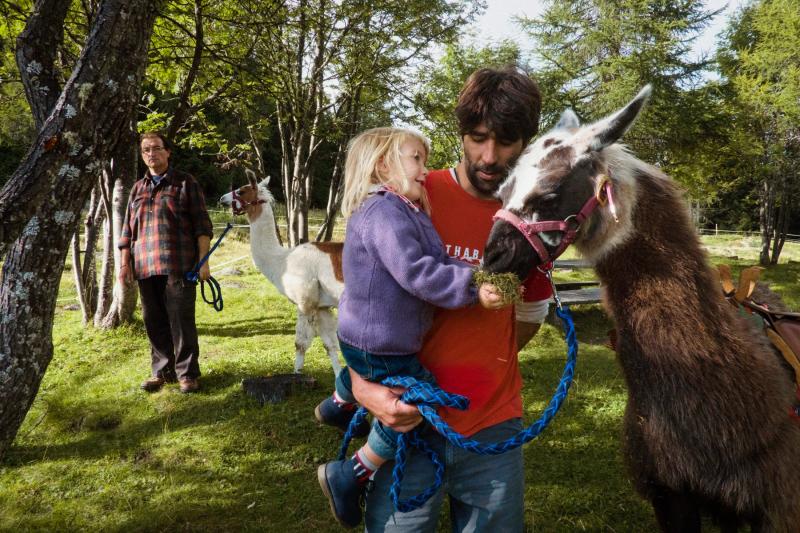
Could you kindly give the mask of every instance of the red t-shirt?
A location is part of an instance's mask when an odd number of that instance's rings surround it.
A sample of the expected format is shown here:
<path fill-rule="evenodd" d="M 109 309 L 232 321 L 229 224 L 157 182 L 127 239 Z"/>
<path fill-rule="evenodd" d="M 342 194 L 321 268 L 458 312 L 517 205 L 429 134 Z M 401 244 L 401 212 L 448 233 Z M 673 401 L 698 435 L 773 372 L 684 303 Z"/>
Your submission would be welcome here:
<path fill-rule="evenodd" d="M 423 365 L 432 372 L 443 390 L 464 395 L 470 399 L 470 408 L 465 411 L 443 408 L 439 409 L 440 415 L 459 433 L 471 435 L 483 429 L 512 418 L 522 417 L 521 380 L 517 357 L 513 307 L 489 311 L 478 305 L 453 310 L 437 309 L 432 326 L 425 339 L 419 358 Z M 501 206 L 500 201 L 479 199 L 465 192 L 457 181 L 453 170 L 441 170 L 430 172 L 425 183 L 432 210 L 431 217 L 449 255 L 477 265 L 483 257 L 483 250 L 493 224 L 492 217 Z M 547 299 L 551 294 L 549 283 L 544 276 L 535 271 L 525 283 L 524 300 L 531 301 Z"/>

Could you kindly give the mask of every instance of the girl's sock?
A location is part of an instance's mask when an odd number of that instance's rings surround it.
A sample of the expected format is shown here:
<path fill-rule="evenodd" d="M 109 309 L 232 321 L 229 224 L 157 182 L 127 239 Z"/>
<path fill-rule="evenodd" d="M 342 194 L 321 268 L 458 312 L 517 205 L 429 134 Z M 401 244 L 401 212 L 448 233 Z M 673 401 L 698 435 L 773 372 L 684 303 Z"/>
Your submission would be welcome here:
<path fill-rule="evenodd" d="M 354 472 L 359 484 L 363 485 L 374 476 L 376 470 L 378 469 L 379 465 L 376 465 L 366 457 L 363 449 L 359 449 L 352 458 L 354 465 Z"/>
<path fill-rule="evenodd" d="M 351 410 L 355 408 L 357 404 L 354 402 L 349 402 L 345 400 L 335 391 L 333 392 L 332 398 L 335 405 L 340 408 L 347 410 Z"/>

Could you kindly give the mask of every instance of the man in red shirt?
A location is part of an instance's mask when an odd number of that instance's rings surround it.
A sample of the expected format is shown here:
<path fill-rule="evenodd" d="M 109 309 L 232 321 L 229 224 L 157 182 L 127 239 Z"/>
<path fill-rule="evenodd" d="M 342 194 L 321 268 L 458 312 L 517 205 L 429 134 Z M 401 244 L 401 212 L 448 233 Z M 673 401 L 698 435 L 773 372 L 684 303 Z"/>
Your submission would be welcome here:
<path fill-rule="evenodd" d="M 432 208 L 432 221 L 450 255 L 478 265 L 493 222 L 492 215 L 502 206 L 494 195 L 526 145 L 538 130 L 541 97 L 535 82 L 514 68 L 501 70 L 481 69 L 472 74 L 462 89 L 456 110 L 463 147 L 463 158 L 455 168 L 431 172 L 425 184 Z M 517 358 L 518 347 L 522 347 L 535 335 L 546 316 L 551 292 L 547 280 L 537 270 L 525 283 L 524 304 L 492 311 L 476 307 L 454 310 L 438 310 L 418 358 L 446 391 L 466 395 L 471 401 L 467 411 L 443 408 L 438 412 L 457 431 L 481 442 L 495 442 L 507 439 L 522 429 L 521 379 Z M 435 530 L 444 495 L 448 494 L 454 531 L 523 531 L 524 474 L 521 447 L 498 456 L 481 456 L 454 447 L 428 425 L 421 427 L 422 435 L 445 462 L 446 472 L 442 489 L 421 508 L 407 514 L 395 511 L 389 494 L 392 464 L 387 464 L 376 473 L 372 489 L 367 494 L 365 520 L 367 531 Z M 370 383 L 353 374 L 353 391 L 357 399 L 384 423 L 399 431 L 408 431 L 421 421 L 417 409 L 398 401 L 398 391 Z M 406 466 L 402 498 L 421 492 L 433 482 L 433 472 L 429 460 L 420 454 L 411 454 Z"/>

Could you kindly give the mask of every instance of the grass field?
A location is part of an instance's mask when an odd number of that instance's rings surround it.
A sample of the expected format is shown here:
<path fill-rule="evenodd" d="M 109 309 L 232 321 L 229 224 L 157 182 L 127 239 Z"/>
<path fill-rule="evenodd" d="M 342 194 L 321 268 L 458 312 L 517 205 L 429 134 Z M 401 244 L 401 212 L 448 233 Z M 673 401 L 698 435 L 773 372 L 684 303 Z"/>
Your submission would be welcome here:
<path fill-rule="evenodd" d="M 79 312 L 64 309 L 75 300 L 70 275 L 64 274 L 54 333 L 55 353 L 36 400 L 8 456 L 0 466 L 0 531 L 312 531 L 319 533 L 339 530 L 316 483 L 315 466 L 335 456 L 340 440 L 336 431 L 316 425 L 312 407 L 331 391 L 333 374 L 318 338 L 307 357 L 306 372 L 317 380 L 316 388 L 298 391 L 282 403 L 261 406 L 241 390 L 242 378 L 291 372 L 293 363 L 294 310 L 251 265 L 245 230 L 238 230 L 217 251 L 211 265 L 223 288 L 225 307 L 221 314 L 198 302 L 203 391 L 196 395 L 181 395 L 174 384 L 153 395 L 144 394 L 137 386 L 149 374 L 148 344 L 140 321 L 110 333 L 82 327 Z M 654 531 L 652 511 L 634 494 L 623 467 L 620 449 L 620 422 L 627 394 L 612 352 L 603 345 L 610 325 L 597 305 L 573 309 L 581 348 L 575 381 L 565 405 L 544 435 L 526 446 L 526 525 L 529 531 Z M 527 422 L 537 418 L 558 382 L 566 352 L 560 330 L 549 324 L 520 356 Z M 786 250 L 782 264 L 764 273 L 793 308 L 800 309 L 800 249 Z M 757 250 L 733 238 L 707 239 L 716 260 L 740 267 L 755 263 Z M 577 271 L 560 275 L 573 279 L 592 275 Z"/>

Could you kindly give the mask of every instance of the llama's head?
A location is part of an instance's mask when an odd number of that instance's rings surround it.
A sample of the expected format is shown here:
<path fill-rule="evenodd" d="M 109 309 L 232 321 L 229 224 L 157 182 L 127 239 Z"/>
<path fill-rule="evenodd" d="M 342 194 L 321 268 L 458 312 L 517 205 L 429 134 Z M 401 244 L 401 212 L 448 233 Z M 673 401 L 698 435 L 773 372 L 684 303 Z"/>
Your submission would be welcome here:
<path fill-rule="evenodd" d="M 265 209 L 270 211 L 274 202 L 274 198 L 267 188 L 271 177 L 268 176 L 258 184 L 255 175 L 249 168 L 246 172 L 249 183 L 222 196 L 220 199 L 221 204 L 232 208 L 234 214 L 245 214 L 251 222 L 259 217 Z"/>
<path fill-rule="evenodd" d="M 577 117 L 571 110 L 566 110 L 555 127 L 527 147 L 497 194 L 503 203 L 503 209 L 499 212 L 485 248 L 484 267 L 491 272 L 514 272 L 524 280 L 532 268 L 550 260 L 573 241 L 585 257 L 594 262 L 607 251 L 624 240 L 630 232 L 632 207 L 635 200 L 635 169 L 642 164 L 616 143 L 631 126 L 650 95 L 651 89 L 648 85 L 622 109 L 593 124 L 581 126 Z"/>

